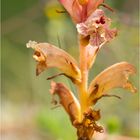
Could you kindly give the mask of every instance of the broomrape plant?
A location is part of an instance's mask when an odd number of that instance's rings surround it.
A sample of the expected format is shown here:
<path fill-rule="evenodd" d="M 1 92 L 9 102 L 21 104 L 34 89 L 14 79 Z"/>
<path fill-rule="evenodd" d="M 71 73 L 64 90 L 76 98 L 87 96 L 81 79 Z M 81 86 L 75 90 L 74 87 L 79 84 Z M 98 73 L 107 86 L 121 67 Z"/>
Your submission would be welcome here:
<path fill-rule="evenodd" d="M 104 0 L 59 0 L 69 14 L 73 21 L 77 30 L 78 36 L 79 48 L 80 52 L 79 63 L 69 54 L 63 50 L 51 44 L 47 43 L 38 43 L 34 41 L 30 41 L 27 44 L 27 48 L 31 48 L 35 50 L 33 57 L 37 62 L 36 73 L 38 75 L 45 70 L 49 68 L 55 67 L 61 70 L 63 72 L 49 78 L 50 79 L 60 75 L 64 75 L 72 80 L 78 90 L 78 100 L 75 96 L 63 83 L 57 83 L 53 81 L 51 83 L 51 87 L 50 92 L 53 97 L 56 93 L 59 96 L 60 102 L 69 116 L 72 124 L 77 130 L 78 140 L 91 140 L 95 131 L 99 132 L 103 132 L 103 128 L 96 123 L 101 118 L 100 110 L 95 110 L 94 106 L 97 102 L 97 101 L 103 97 L 108 96 L 108 97 L 113 96 L 119 98 L 119 96 L 115 95 L 111 95 L 107 94 L 110 89 L 117 88 L 123 88 L 129 90 L 133 93 L 135 93 L 136 89 L 131 83 L 128 79 L 130 75 L 134 74 L 136 71 L 134 66 L 126 62 L 121 62 L 113 65 L 103 71 L 98 75 L 94 78 L 88 86 L 88 75 L 89 71 L 94 63 L 97 55 L 102 46 L 112 40 L 117 34 L 117 29 L 110 29 L 111 19 L 106 16 L 104 12 L 101 8 L 102 5 L 112 11 L 112 9 L 104 3 Z M 54 104 L 57 101 L 53 100 Z"/>

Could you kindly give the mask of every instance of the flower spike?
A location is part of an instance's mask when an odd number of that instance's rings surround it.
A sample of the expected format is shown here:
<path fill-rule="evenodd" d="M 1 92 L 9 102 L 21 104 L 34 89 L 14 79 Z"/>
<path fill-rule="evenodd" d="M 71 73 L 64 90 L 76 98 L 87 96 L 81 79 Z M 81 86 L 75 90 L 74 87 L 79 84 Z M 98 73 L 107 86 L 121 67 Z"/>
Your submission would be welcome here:
<path fill-rule="evenodd" d="M 48 77 L 47 80 L 50 80 L 58 76 L 63 75 L 71 79 L 76 86 L 78 93 L 78 98 L 62 83 L 51 82 L 51 87 L 50 92 L 52 95 L 52 104 L 57 105 L 58 101 L 53 97 L 58 94 L 59 100 L 59 106 L 62 105 L 66 112 L 69 116 L 72 124 L 77 130 L 77 136 L 78 140 L 91 140 L 95 132 L 104 133 L 103 127 L 98 125 L 97 121 L 101 118 L 100 110 L 95 110 L 92 106 L 96 104 L 98 100 L 104 97 L 115 97 L 119 99 L 121 98 L 117 95 L 107 93 L 112 89 L 117 88 L 123 88 L 129 90 L 133 93 L 135 93 L 136 89 L 129 80 L 129 76 L 135 74 L 136 70 L 134 66 L 126 62 L 121 62 L 113 65 L 109 67 L 102 72 L 98 75 L 92 81 L 88 87 L 88 79 L 89 71 L 95 61 L 96 57 L 103 45 L 109 42 L 116 37 L 117 31 L 115 28 L 113 29 L 110 28 L 111 23 L 111 19 L 107 17 L 102 9 L 99 8 L 102 6 L 113 12 L 113 9 L 104 3 L 104 0 L 58 0 L 69 14 L 74 22 L 77 30 L 78 35 L 79 51 L 79 66 L 73 57 L 63 50 L 51 44 L 47 43 L 38 43 L 34 41 L 30 41 L 27 44 L 27 48 L 31 48 L 35 50 L 33 57 L 37 62 L 36 75 L 38 75 L 45 70 L 53 67 L 58 68 L 61 72 L 52 76 Z M 65 13 L 65 11 L 56 10 L 57 13 Z"/>

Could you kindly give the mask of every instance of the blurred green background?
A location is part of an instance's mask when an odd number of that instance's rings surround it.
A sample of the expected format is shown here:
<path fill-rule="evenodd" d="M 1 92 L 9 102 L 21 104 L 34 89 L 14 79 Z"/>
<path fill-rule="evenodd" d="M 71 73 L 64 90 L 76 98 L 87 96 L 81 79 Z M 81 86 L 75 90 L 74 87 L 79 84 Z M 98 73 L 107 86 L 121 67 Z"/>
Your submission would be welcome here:
<path fill-rule="evenodd" d="M 68 52 L 78 60 L 78 51 L 76 30 L 72 22 L 66 13 L 57 13 L 56 10 L 61 10 L 62 8 L 60 4 L 55 0 L 26 0 L 22 1 L 16 0 L 2 0 L 1 7 L 2 40 L 1 43 L 2 47 L 1 60 L 1 76 L 2 80 L 1 89 L 2 104 L 1 102 L 2 116 L 0 128 L 2 139 L 4 136 L 6 140 L 76 140 L 76 131 L 71 125 L 68 117 L 61 106 L 52 110 L 53 105 L 51 105 L 51 97 L 49 93 L 50 86 L 50 82 L 45 79 L 57 72 L 54 68 L 43 73 L 38 77 L 35 76 L 35 62 L 32 57 L 33 51 L 26 48 L 26 43 L 30 40 L 34 40 L 38 42 L 48 42 L 61 47 Z M 138 72 L 139 62 L 139 35 L 138 28 L 139 30 L 138 0 L 106 0 L 106 3 L 115 9 L 115 13 L 111 13 L 106 11 L 113 20 L 113 27 L 117 27 L 119 31 L 118 36 L 113 41 L 102 48 L 90 73 L 89 80 L 90 81 L 100 72 L 107 67 L 117 62 L 123 61 L 127 61 L 135 65 Z M 102 99 L 96 106 L 97 109 L 101 109 L 102 117 L 99 123 L 106 129 L 107 133 L 112 134 L 123 135 L 138 138 L 139 132 L 139 128 L 138 124 L 139 120 L 139 94 L 132 94 L 122 89 L 116 89 L 110 92 L 117 94 L 122 97 L 122 100 L 111 98 Z M 55 79 L 55 81 L 59 81 L 63 82 L 76 93 L 76 89 L 68 79 L 62 76 Z M 138 73 L 134 76 L 130 79 L 138 89 L 139 78 Z"/>

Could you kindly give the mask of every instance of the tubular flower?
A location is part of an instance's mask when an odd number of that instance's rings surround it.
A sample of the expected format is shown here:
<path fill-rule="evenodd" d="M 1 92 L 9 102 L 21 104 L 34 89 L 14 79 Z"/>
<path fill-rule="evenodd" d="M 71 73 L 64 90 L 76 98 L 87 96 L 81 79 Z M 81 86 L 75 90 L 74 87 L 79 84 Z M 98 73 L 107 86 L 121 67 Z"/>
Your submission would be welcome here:
<path fill-rule="evenodd" d="M 96 46 L 100 48 L 101 46 L 115 37 L 117 33 L 117 30 L 115 29 L 110 29 L 109 27 L 111 23 L 111 19 L 107 18 L 102 10 L 98 9 L 86 20 L 87 21 L 77 24 L 77 29 L 78 33 L 83 37 L 81 38 L 87 38 L 89 40 L 89 44 L 94 47 Z"/>
<path fill-rule="evenodd" d="M 98 6 L 104 2 L 104 0 L 59 0 L 59 1 L 64 7 L 68 12 L 72 18 L 75 23 L 80 23 L 85 21 L 98 7 Z"/>

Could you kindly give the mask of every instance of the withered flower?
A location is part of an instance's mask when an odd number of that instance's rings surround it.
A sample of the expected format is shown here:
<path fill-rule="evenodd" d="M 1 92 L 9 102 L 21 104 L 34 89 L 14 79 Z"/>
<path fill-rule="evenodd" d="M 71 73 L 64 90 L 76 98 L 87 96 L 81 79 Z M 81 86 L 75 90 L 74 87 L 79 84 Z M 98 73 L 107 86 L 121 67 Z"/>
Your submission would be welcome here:
<path fill-rule="evenodd" d="M 34 41 L 29 41 L 29 43 L 27 43 L 27 47 L 29 48 L 33 48 L 35 51 L 34 56 L 33 54 L 34 59 L 38 62 L 36 70 L 36 74 L 38 75 L 43 71 L 46 69 L 50 68 L 55 67 L 61 70 L 63 73 L 74 81 L 80 82 L 81 80 L 81 73 L 76 61 L 73 57 L 63 50 L 58 48 L 53 45 L 46 43 L 37 43 Z"/>
<path fill-rule="evenodd" d="M 134 93 L 136 92 L 136 88 L 134 87 L 133 86 L 128 79 L 130 77 L 128 76 L 136 73 L 136 70 L 134 66 L 126 62 L 120 62 L 122 63 L 118 63 L 111 66 L 106 69 L 98 75 L 93 80 L 90 84 L 88 90 L 89 95 L 88 100 L 88 104 L 90 105 L 94 105 L 101 97 L 108 96 L 107 92 L 112 89 L 115 88 L 122 88 L 130 90 L 133 94 Z"/>
<path fill-rule="evenodd" d="M 59 103 L 62 105 L 69 116 L 72 124 L 77 130 L 78 140 L 91 140 L 93 136 L 95 131 L 102 133 L 104 129 L 96 123 L 101 117 L 100 110 L 95 110 L 94 106 L 97 102 L 97 101 L 103 97 L 113 97 L 121 98 L 116 95 L 112 95 L 108 93 L 111 89 L 116 88 L 122 88 L 127 89 L 134 93 L 136 92 L 136 88 L 133 86 L 129 80 L 129 76 L 136 73 L 135 67 L 127 62 L 121 62 L 113 65 L 106 69 L 98 75 L 93 79 L 88 87 L 88 73 L 94 62 L 99 51 L 104 44 L 112 40 L 117 34 L 117 29 L 110 29 L 111 19 L 105 16 L 104 11 L 98 8 L 105 0 L 59 0 L 62 5 L 63 5 L 70 15 L 75 22 L 79 38 L 78 43 L 79 41 L 80 56 L 79 65 L 73 57 L 63 50 L 51 44 L 47 43 L 38 43 L 34 41 L 29 41 L 26 46 L 35 50 L 33 57 L 37 62 L 36 73 L 38 75 L 45 70 L 49 68 L 56 67 L 63 72 L 47 79 L 51 79 L 59 75 L 64 75 L 71 79 L 78 89 L 78 93 L 79 97 L 77 99 L 75 96 L 63 83 L 57 83 L 53 81 L 51 83 L 51 87 L 50 92 L 52 96 L 58 95 L 60 100 Z M 56 102 L 53 98 L 53 103 L 57 103 Z"/>

